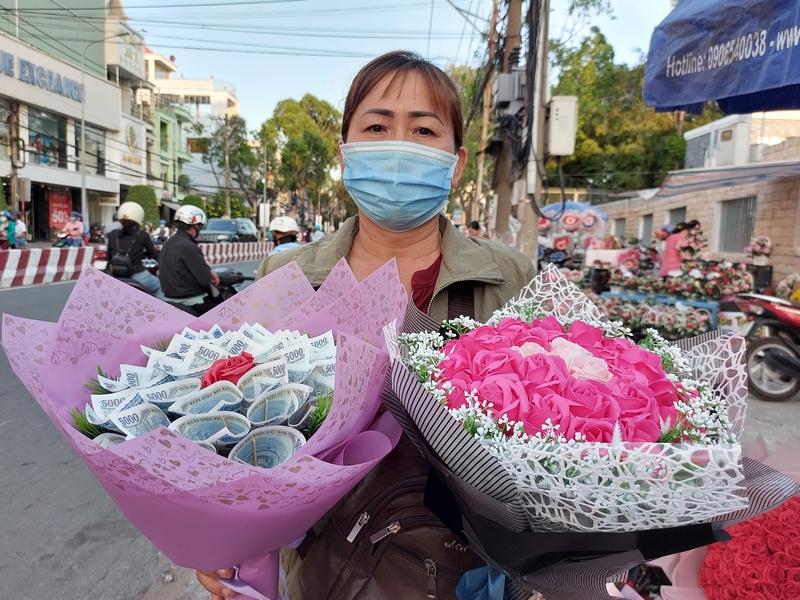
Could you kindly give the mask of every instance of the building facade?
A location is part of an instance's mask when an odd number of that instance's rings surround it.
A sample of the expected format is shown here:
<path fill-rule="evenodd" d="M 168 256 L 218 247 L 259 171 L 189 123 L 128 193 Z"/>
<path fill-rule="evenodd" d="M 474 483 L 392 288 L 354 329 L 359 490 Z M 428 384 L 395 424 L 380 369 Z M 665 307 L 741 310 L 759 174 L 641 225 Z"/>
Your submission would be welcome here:
<path fill-rule="evenodd" d="M 228 82 L 211 77 L 205 80 L 189 79 L 177 75 L 177 68 L 174 57 L 166 57 L 148 50 L 145 57 L 148 82 L 153 86 L 159 108 L 174 107 L 189 115 L 191 122 L 183 125 L 183 133 L 185 137 L 185 149 L 192 159 L 181 165 L 181 171 L 186 177 L 193 193 L 207 197 L 211 197 L 219 190 L 220 184 L 218 180 L 219 170 L 203 161 L 198 142 L 201 137 L 208 137 L 214 134 L 222 124 L 226 116 L 231 117 L 239 114 L 240 107 L 235 87 Z"/>
<path fill-rule="evenodd" d="M 108 223 L 129 186 L 147 183 L 147 138 L 152 136 L 152 120 L 148 123 L 141 99 L 146 88 L 143 38 L 128 25 L 120 7 L 114 3 L 97 2 L 102 19 L 73 16 L 66 8 L 51 0 L 31 0 L 25 7 L 40 10 L 23 12 L 17 19 L 13 2 L 0 0 L 10 18 L 0 21 L 0 180 L 9 203 L 24 213 L 30 238 L 36 240 L 52 239 L 73 210 L 82 212 L 82 190 L 85 182 L 88 212 L 83 218 L 88 224 Z M 64 39 L 63 28 L 68 20 L 71 31 L 69 39 Z M 83 139 L 85 143 L 85 165 L 81 164 Z M 92 0 L 88 0 L 82 7 L 90 7 Z M 81 132 L 81 121 L 85 123 L 85 132 Z"/>

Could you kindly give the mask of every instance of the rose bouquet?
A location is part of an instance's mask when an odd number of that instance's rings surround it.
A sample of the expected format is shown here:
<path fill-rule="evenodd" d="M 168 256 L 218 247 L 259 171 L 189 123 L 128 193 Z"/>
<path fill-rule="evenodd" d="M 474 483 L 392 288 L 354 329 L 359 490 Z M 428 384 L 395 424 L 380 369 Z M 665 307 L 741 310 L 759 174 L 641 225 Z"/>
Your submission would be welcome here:
<path fill-rule="evenodd" d="M 638 283 L 638 290 L 643 293 L 648 294 L 656 294 L 661 293 L 664 289 L 662 278 L 651 275 L 646 275 L 639 278 Z"/>
<path fill-rule="evenodd" d="M 751 258 L 760 257 L 770 257 L 773 251 L 772 244 L 770 238 L 762 234 L 752 238 L 744 248 L 743 252 Z"/>
<path fill-rule="evenodd" d="M 701 228 L 697 227 L 688 232 L 686 236 L 679 244 L 679 249 L 691 258 L 698 256 L 708 245 L 708 241 Z"/>
<path fill-rule="evenodd" d="M 404 316 L 407 298 L 392 261 L 359 283 L 342 260 L 316 293 L 295 262 L 275 271 L 197 320 L 91 268 L 85 269 L 56 324 L 27 320 L 4 314 L 3 345 L 14 371 L 129 520 L 177 565 L 209 571 L 239 564 L 238 577 L 229 584 L 250 597 L 277 597 L 278 548 L 292 544 L 338 501 L 395 445 L 400 431 L 385 416 L 375 421 L 388 362 L 383 332 L 386 325 Z M 85 383 L 99 368 L 107 374 L 125 366 L 125 385 L 144 383 L 133 380 L 154 365 L 142 350 L 166 351 L 165 340 L 189 330 L 241 333 L 245 323 L 256 324 L 271 332 L 300 331 L 315 339 L 331 330 L 336 346 L 335 380 L 332 401 L 326 418 L 293 455 L 292 443 L 274 449 L 291 455 L 286 461 L 267 469 L 224 458 L 208 450 L 209 437 L 197 436 L 193 442 L 167 427 L 145 425 L 127 440 L 107 447 L 90 439 L 74 424 L 72 412 L 94 404 Z M 214 396 L 212 412 L 224 414 L 230 426 L 238 413 L 218 410 L 236 404 L 246 393 L 225 379 L 239 377 L 236 367 L 215 371 L 224 380 L 207 386 L 232 386 L 227 397 Z M 151 387 L 140 388 L 151 402 L 168 400 Z M 197 405 L 186 395 L 180 409 L 190 415 Z M 111 424 L 135 427 L 131 418 Z M 211 358 L 208 348 L 195 353 L 203 359 Z M 172 365 L 177 377 L 175 356 L 158 367 Z M 215 446 L 224 444 L 219 437 L 209 442 Z M 214 371 L 212 362 L 200 379 Z M 97 380 L 111 387 L 114 379 Z M 265 366 L 288 359 L 283 355 Z"/>
<path fill-rule="evenodd" d="M 704 343 L 686 354 L 651 332 L 640 347 L 632 343 L 621 325 L 604 321 L 597 309 L 554 269 L 548 268 L 485 325 L 463 318 L 445 324 L 446 338 L 437 333 L 406 334 L 396 343 L 390 331 L 394 397 L 385 402 L 428 457 L 443 482 L 431 484 L 430 503 L 470 541 L 471 547 L 505 574 L 553 599 L 572 597 L 604 598 L 606 578 L 658 553 L 669 554 L 668 546 L 689 548 L 707 544 L 731 518 L 755 514 L 794 493 L 796 486 L 772 472 L 769 477 L 782 485 L 784 494 L 759 498 L 760 483 L 752 478 L 754 466 L 742 459 L 738 438 L 743 423 L 747 381 L 739 350 L 734 350 L 729 337 Z"/>
<path fill-rule="evenodd" d="M 794 600 L 800 597 L 800 498 L 795 497 L 776 509 L 753 519 L 735 525 L 727 530 L 732 539 L 728 543 L 711 545 L 699 571 L 699 582 L 709 600 Z"/>

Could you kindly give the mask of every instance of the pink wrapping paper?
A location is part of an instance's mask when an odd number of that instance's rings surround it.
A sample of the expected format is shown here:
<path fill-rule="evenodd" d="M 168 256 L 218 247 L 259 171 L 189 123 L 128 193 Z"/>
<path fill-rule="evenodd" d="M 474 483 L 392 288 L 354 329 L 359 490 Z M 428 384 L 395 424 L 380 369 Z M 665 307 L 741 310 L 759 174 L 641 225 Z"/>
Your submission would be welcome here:
<path fill-rule="evenodd" d="M 2 342 L 12 368 L 128 519 L 177 565 L 211 571 L 256 559 L 276 564 L 269 554 L 298 539 L 396 445 L 400 427 L 382 417 L 370 428 L 376 414 L 388 360 L 381 331 L 389 322 L 403 320 L 407 299 L 392 261 L 358 285 L 345 263 L 336 266 L 336 279 L 315 294 L 294 262 L 260 280 L 199 320 L 87 267 L 56 325 L 4 315 Z M 235 328 L 244 322 L 276 323 L 292 315 L 293 328 L 312 334 L 333 329 L 337 339 L 337 370 L 333 406 L 321 428 L 290 461 L 267 471 L 213 455 L 164 427 L 105 450 L 74 428 L 69 411 L 71 407 L 84 408 L 91 392 L 82 384 L 96 373 L 97 366 L 116 376 L 120 363 L 145 364 L 139 345 L 179 333 L 185 326 Z M 272 599 L 277 593 L 277 574 L 271 572 L 260 581 L 246 583 Z M 239 574 L 249 572 L 245 563 Z"/>

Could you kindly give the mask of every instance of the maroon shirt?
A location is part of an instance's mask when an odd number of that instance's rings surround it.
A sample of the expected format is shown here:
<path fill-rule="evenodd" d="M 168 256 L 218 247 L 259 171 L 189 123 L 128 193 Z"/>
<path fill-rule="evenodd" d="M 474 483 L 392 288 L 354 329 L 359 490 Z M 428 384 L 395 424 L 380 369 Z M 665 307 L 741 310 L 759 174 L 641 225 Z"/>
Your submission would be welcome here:
<path fill-rule="evenodd" d="M 441 265 L 442 259 L 442 254 L 426 269 L 415 272 L 412 277 L 411 283 L 413 300 L 417 308 L 422 312 L 427 314 L 429 304 L 433 296 Z"/>

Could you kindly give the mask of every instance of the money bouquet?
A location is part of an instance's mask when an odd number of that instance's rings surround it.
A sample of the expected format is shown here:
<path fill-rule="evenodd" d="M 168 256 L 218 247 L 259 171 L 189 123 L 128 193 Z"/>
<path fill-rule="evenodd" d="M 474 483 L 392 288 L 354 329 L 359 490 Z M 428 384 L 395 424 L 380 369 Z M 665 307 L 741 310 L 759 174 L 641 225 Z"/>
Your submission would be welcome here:
<path fill-rule="evenodd" d="M 549 598 L 606 598 L 606 580 L 640 562 L 724 538 L 722 526 L 769 509 L 797 492 L 798 486 L 780 474 L 742 456 L 738 439 L 745 418 L 746 376 L 741 359 L 742 345 L 734 349 L 732 337 L 710 340 L 685 353 L 651 332 L 640 345 L 633 344 L 622 325 L 604 320 L 596 306 L 550 266 L 486 325 L 462 318 L 444 324 L 444 335 L 418 315 L 419 330 L 397 338 L 389 331 L 394 396 L 385 402 L 431 461 L 439 477 L 430 481 L 426 503 L 485 559 L 524 587 L 537 590 Z"/>
<path fill-rule="evenodd" d="M 295 542 L 397 444 L 400 428 L 385 414 L 376 419 L 388 363 L 383 328 L 405 314 L 407 298 L 393 261 L 358 283 L 343 259 L 316 293 L 296 264 L 290 264 L 261 279 L 198 320 L 93 269 L 85 269 L 56 324 L 3 316 L 3 344 L 14 371 L 127 518 L 177 565 L 204 570 L 240 565 L 230 586 L 254 598 L 277 598 L 278 550 Z M 332 352 L 331 337 L 335 345 L 335 377 L 328 415 L 304 442 L 271 420 L 304 419 L 299 407 L 310 400 L 314 379 L 303 371 L 326 360 L 313 354 L 312 339 Z M 121 430 L 95 442 L 77 427 L 72 414 L 88 406 L 94 411 L 87 415 L 102 427 Z M 281 331 L 305 334 L 290 337 L 307 351 L 308 364 L 276 347 L 275 337 L 290 341 Z M 213 365 L 218 359 L 251 349 L 255 366 L 238 375 L 243 365 Z M 233 460 L 211 451 L 230 452 L 249 425 L 254 437 Z M 283 432 L 288 441 L 263 444 L 259 439 L 272 428 Z M 91 377 L 108 392 L 95 399 L 84 384 Z M 280 379 L 282 401 L 264 400 L 275 381 Z M 180 427 L 181 418 L 207 420 L 210 414 L 214 423 Z M 160 414 L 148 408 L 151 419 L 142 419 L 141 405 L 159 403 Z M 285 364 L 287 377 L 297 378 L 299 382 L 285 382 L 279 366 Z M 105 375 L 120 373 L 120 379 L 98 375 L 98 367 Z M 180 418 L 169 424 L 165 411 Z M 327 388 L 331 379 L 315 380 Z M 122 407 L 129 412 L 123 415 L 112 412 Z M 226 390 L 208 395 L 201 390 Z M 124 434 L 125 440 L 107 438 Z"/>

